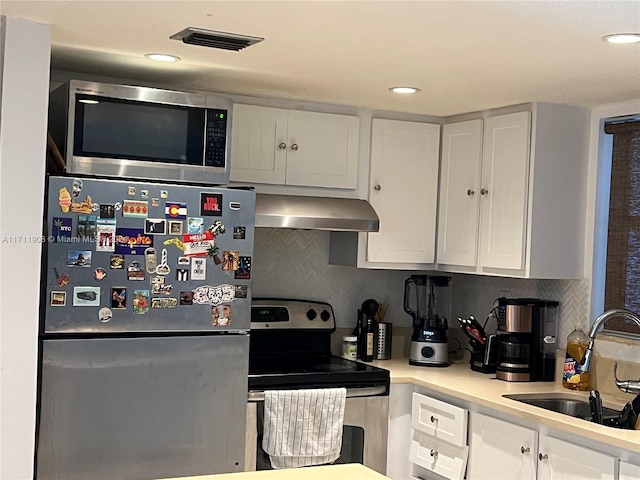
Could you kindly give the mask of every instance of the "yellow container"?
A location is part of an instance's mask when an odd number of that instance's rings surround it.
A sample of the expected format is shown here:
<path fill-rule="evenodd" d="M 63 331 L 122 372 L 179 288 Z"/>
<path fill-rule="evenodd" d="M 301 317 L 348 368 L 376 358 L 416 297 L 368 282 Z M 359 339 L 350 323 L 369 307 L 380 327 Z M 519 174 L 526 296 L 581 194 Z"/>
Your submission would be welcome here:
<path fill-rule="evenodd" d="M 581 370 L 580 362 L 583 358 L 589 342 L 589 338 L 584 331 L 576 329 L 567 336 L 567 346 L 563 374 L 562 383 L 565 388 L 575 390 L 586 391 L 590 390 L 590 374 Z"/>

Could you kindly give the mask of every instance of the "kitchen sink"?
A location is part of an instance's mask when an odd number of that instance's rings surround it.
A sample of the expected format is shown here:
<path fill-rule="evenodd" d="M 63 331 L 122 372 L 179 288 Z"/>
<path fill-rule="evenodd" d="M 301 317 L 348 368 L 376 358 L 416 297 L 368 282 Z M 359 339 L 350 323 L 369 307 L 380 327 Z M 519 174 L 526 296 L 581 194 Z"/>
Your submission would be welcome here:
<path fill-rule="evenodd" d="M 568 393 L 550 392 L 552 393 L 528 394 L 506 394 L 502 397 L 511 399 L 548 410 L 578 418 L 585 419 L 591 421 L 591 411 L 588 399 L 580 396 Z M 620 411 L 611 408 L 603 407 L 603 419 L 610 419 L 619 417 Z"/>

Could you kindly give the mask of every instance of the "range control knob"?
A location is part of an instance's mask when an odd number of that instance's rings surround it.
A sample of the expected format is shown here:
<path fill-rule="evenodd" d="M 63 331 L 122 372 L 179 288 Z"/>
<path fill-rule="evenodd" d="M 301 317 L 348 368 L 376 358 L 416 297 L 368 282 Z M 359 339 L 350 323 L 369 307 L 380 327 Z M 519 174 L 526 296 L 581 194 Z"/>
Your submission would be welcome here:
<path fill-rule="evenodd" d="M 322 321 L 326 322 L 330 319 L 331 315 L 330 314 L 327 310 L 323 310 L 320 315 Z"/>
<path fill-rule="evenodd" d="M 308 320 L 313 320 L 316 318 L 317 314 L 315 310 L 313 309 L 308 309 L 306 313 Z"/>
<path fill-rule="evenodd" d="M 421 353 L 423 357 L 428 358 L 432 357 L 434 354 L 434 350 L 433 348 L 429 346 L 426 346 L 421 349 Z"/>

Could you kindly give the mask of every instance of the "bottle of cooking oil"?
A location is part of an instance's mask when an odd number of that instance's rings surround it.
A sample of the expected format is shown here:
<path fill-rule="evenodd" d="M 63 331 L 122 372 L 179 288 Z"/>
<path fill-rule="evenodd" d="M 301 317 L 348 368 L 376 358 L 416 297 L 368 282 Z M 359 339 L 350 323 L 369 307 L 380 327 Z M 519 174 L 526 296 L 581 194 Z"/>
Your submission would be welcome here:
<path fill-rule="evenodd" d="M 588 391 L 590 382 L 589 373 L 582 371 L 580 362 L 583 358 L 589 342 L 589 338 L 584 331 L 577 329 L 568 335 L 566 353 L 564 366 L 562 383 L 565 388 L 583 391 Z"/>

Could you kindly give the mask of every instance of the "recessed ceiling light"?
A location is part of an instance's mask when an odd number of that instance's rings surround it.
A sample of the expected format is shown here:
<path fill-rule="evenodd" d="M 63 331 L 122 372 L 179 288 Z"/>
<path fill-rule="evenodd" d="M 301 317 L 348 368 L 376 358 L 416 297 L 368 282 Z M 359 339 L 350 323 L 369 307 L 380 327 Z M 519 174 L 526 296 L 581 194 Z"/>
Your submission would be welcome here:
<path fill-rule="evenodd" d="M 610 43 L 623 44 L 636 43 L 640 42 L 640 33 L 618 33 L 616 34 L 612 34 L 604 36 L 603 40 Z"/>
<path fill-rule="evenodd" d="M 148 59 L 161 62 L 176 62 L 180 60 L 180 57 L 174 56 L 174 55 L 155 53 L 151 53 L 149 54 L 145 54 L 145 57 Z"/>
<path fill-rule="evenodd" d="M 415 93 L 419 91 L 419 89 L 418 88 L 410 87 L 391 87 L 393 88 L 389 88 L 389 90 L 395 93 L 408 94 Z"/>

